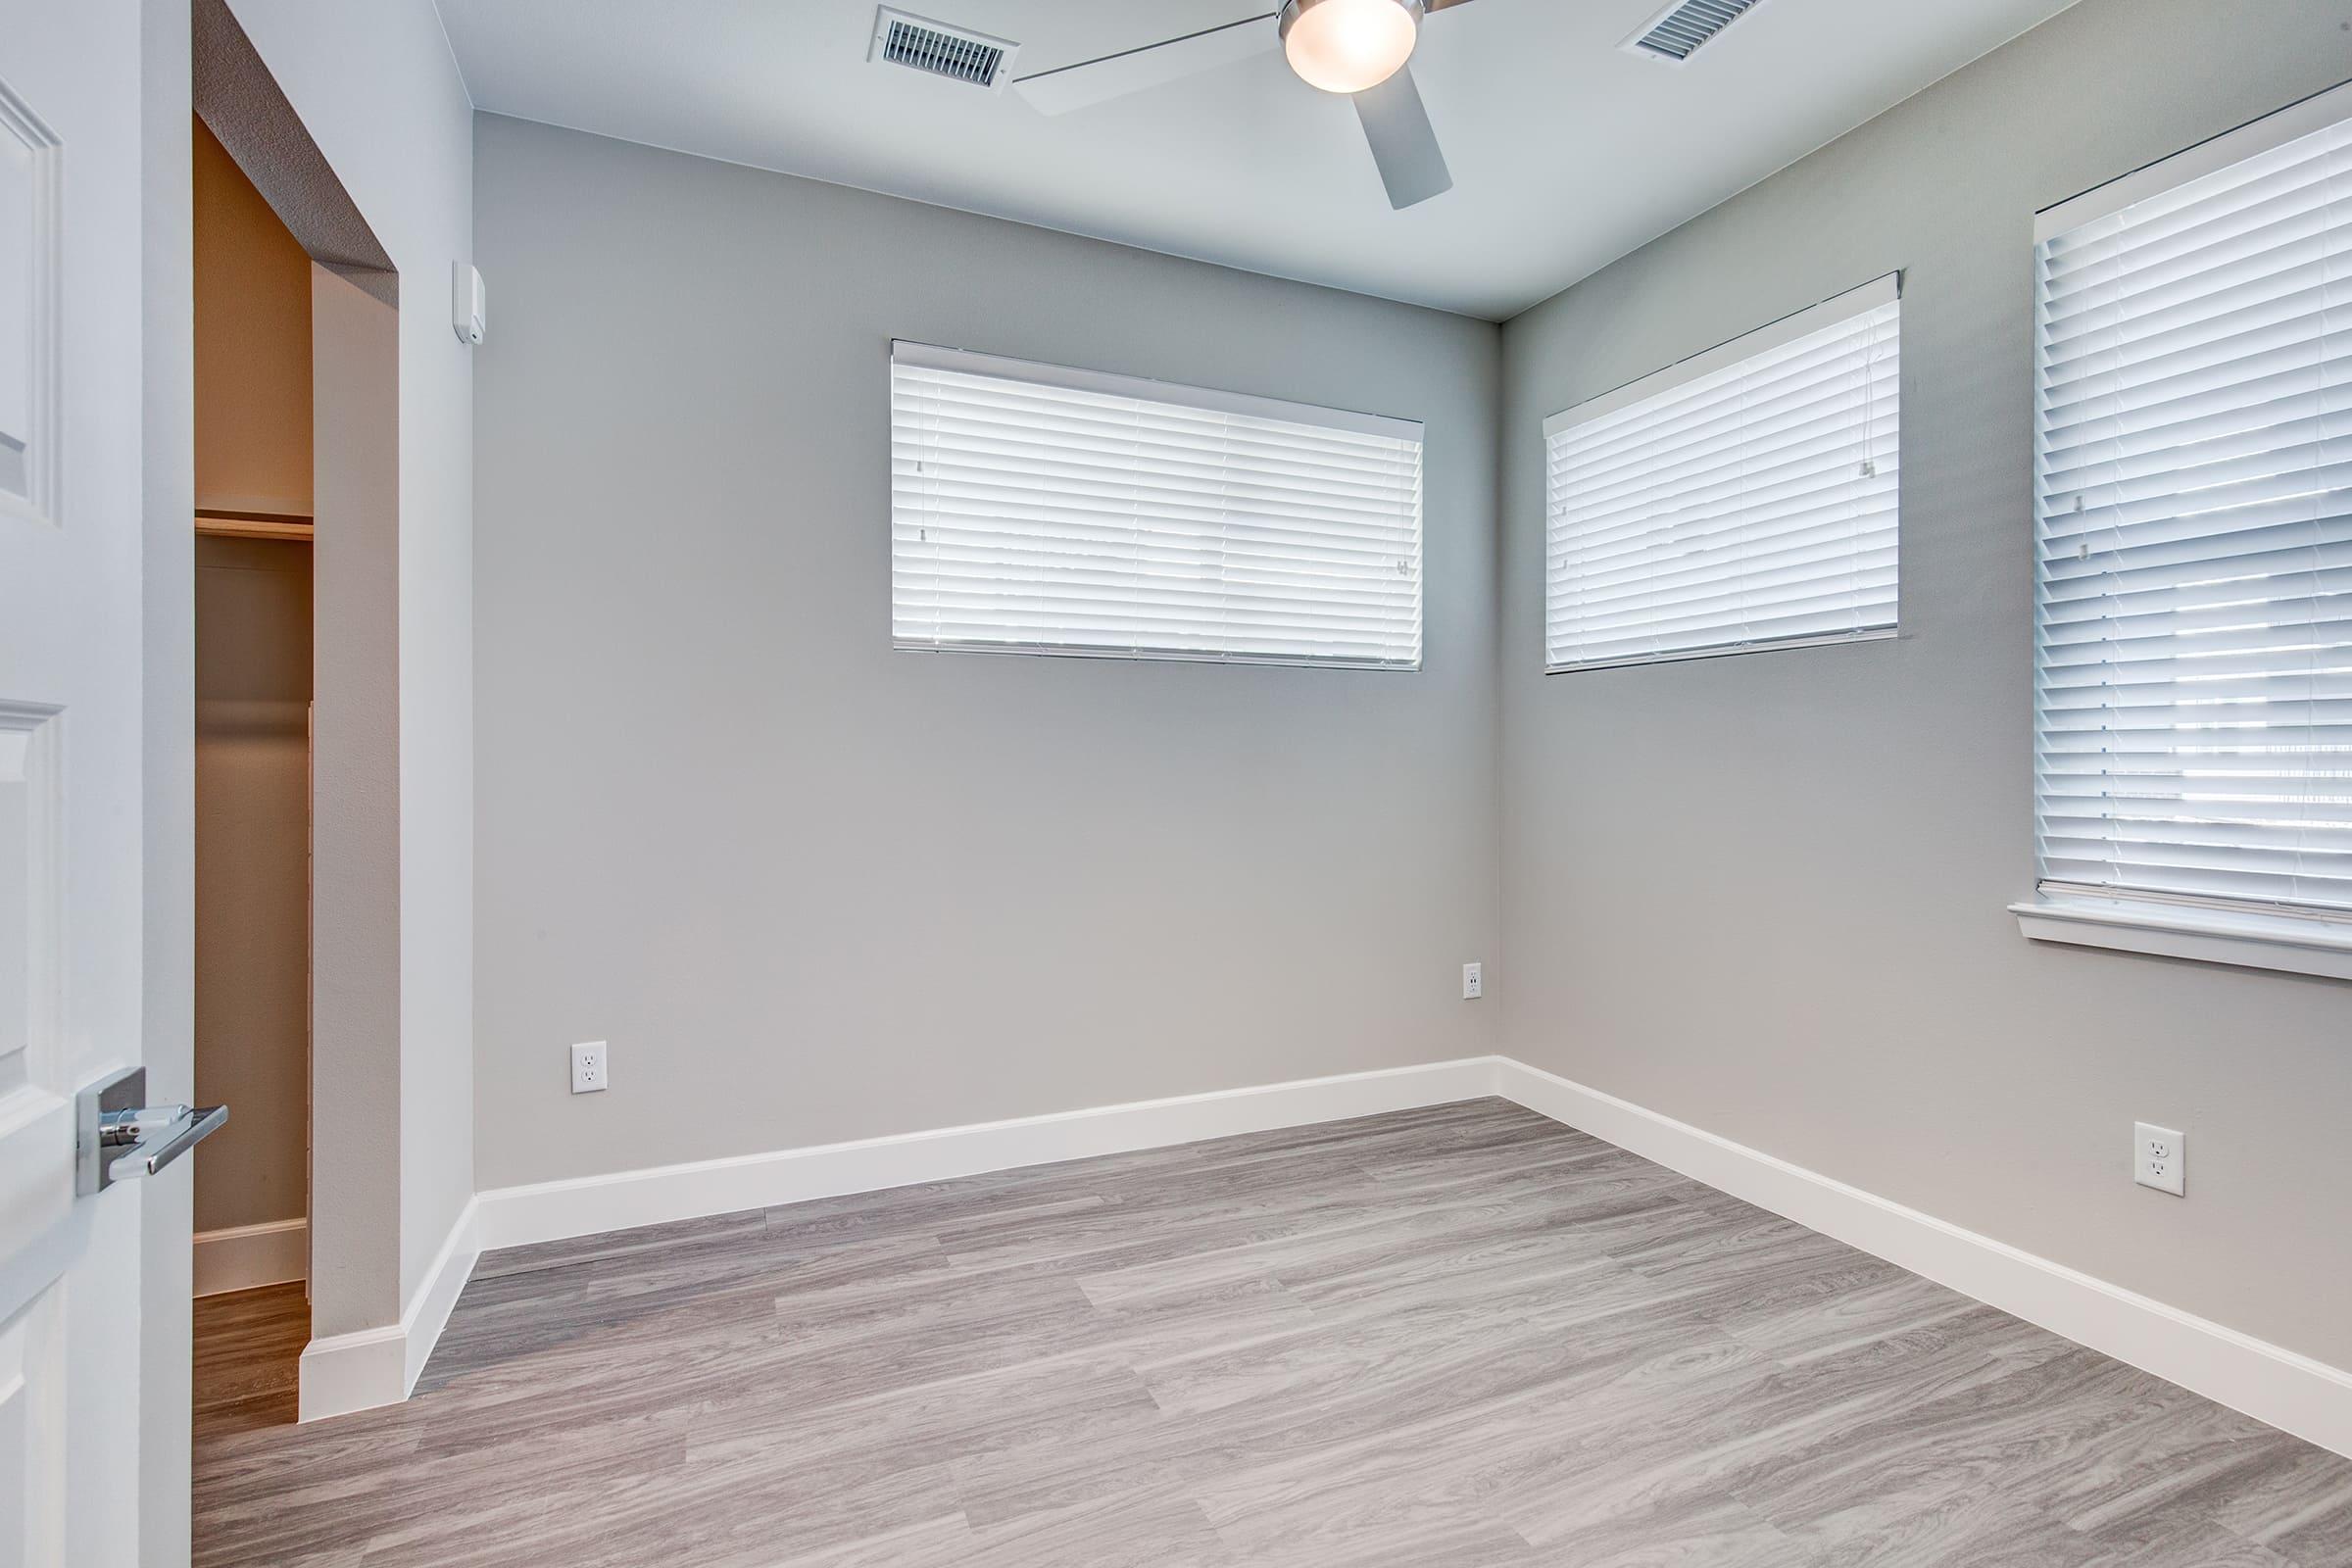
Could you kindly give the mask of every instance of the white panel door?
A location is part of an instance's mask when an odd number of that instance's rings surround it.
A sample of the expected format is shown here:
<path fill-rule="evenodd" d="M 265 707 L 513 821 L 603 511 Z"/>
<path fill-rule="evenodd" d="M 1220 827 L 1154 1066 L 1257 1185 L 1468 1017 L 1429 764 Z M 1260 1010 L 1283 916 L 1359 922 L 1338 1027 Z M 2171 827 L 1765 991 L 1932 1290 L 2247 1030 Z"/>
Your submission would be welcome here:
<path fill-rule="evenodd" d="M 74 1091 L 106 1071 L 138 1063 L 141 1047 L 141 17 L 137 0 L 0 0 L 0 1568 L 116 1568 L 135 1562 L 138 1545 L 139 1180 L 76 1198 Z M 157 1179 L 187 1180 L 185 1164 Z"/>

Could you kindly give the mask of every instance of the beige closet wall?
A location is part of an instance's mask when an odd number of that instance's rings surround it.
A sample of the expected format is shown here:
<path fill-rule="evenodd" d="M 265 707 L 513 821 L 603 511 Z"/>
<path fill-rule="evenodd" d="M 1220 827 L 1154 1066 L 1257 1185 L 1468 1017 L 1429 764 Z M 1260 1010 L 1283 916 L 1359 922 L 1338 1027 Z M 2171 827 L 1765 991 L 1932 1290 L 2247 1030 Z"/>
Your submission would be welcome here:
<path fill-rule="evenodd" d="M 310 546 L 289 541 L 209 538 L 197 542 L 196 1085 L 201 1102 L 229 1103 L 233 1115 L 197 1163 L 196 1229 L 200 1232 L 300 1217 L 306 1212 L 308 952 L 307 929 L 307 729 L 311 662 Z"/>
<path fill-rule="evenodd" d="M 308 803 L 307 713 L 311 693 L 311 564 L 308 544 L 204 537 L 196 549 L 196 1091 L 201 1102 L 229 1103 L 232 1119 L 197 1161 L 195 1225 L 198 1233 L 304 1216 L 306 1209 Z M 201 510 L 308 515 L 312 506 L 310 260 L 201 122 L 194 132 L 194 220 L 196 504 Z"/>
<path fill-rule="evenodd" d="M 309 515 L 312 509 L 312 399 L 309 258 L 207 127 L 194 125 L 195 451 L 197 509 Z"/>

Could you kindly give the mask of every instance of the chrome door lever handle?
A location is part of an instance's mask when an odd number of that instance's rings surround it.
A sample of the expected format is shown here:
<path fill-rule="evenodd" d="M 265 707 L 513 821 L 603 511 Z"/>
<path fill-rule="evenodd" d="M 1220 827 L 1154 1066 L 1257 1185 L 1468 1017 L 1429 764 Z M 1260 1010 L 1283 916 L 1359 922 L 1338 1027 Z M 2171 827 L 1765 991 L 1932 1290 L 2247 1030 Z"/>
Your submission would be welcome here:
<path fill-rule="evenodd" d="M 114 1119 L 101 1118 L 101 1143 L 107 1150 L 121 1152 L 112 1158 L 110 1181 L 133 1174 L 155 1174 L 226 1121 L 227 1106 L 195 1107 L 180 1104 L 115 1113 Z"/>
<path fill-rule="evenodd" d="M 77 1143 L 76 1192 L 82 1195 L 94 1194 L 126 1177 L 155 1174 L 227 1121 L 227 1106 L 145 1105 L 145 1069 L 132 1067 L 113 1074 L 83 1089 L 76 1100 Z"/>

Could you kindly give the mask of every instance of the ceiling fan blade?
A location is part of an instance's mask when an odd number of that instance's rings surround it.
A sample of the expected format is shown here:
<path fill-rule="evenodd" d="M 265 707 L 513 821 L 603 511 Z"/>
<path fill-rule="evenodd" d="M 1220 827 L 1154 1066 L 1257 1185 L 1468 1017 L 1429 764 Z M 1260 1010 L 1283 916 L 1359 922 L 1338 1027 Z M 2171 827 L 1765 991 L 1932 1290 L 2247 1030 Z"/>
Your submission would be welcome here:
<path fill-rule="evenodd" d="M 1279 43 L 1279 34 L 1269 24 L 1271 12 L 1166 41 L 1016 78 L 1011 85 L 1042 114 L 1058 115 L 1105 102 L 1268 51 Z"/>
<path fill-rule="evenodd" d="M 1433 126 L 1408 69 L 1399 69 L 1387 80 L 1351 98 L 1394 209 L 1401 210 L 1451 189 L 1452 181 Z"/>

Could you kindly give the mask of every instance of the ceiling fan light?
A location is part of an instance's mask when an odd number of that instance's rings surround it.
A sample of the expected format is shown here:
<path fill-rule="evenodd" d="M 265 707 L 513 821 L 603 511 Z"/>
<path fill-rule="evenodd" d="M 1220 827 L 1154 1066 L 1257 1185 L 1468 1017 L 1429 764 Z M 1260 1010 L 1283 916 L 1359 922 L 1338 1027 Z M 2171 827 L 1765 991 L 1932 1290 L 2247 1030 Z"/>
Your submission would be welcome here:
<path fill-rule="evenodd" d="M 1281 10 L 1280 30 L 1288 63 L 1300 79 L 1324 91 L 1342 94 L 1359 93 L 1385 81 L 1404 66 L 1414 50 L 1424 0 L 1288 0 Z"/>

